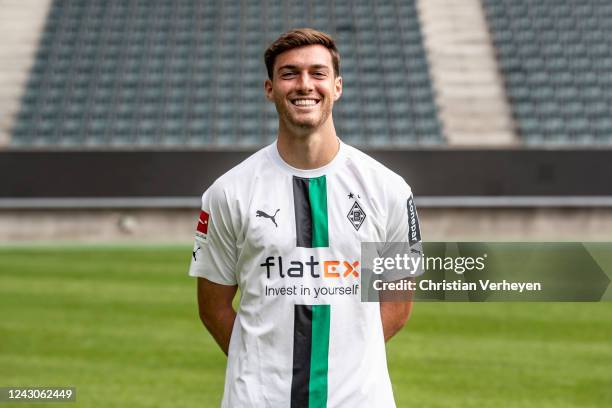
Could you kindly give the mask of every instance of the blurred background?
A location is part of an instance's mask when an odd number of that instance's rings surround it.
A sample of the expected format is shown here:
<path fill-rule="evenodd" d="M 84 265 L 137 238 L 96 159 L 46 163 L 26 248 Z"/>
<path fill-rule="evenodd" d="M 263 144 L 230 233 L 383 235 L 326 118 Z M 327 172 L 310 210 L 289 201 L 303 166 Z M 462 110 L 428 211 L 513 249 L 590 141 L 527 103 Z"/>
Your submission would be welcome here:
<path fill-rule="evenodd" d="M 608 240 L 612 230 L 611 146 L 612 142 L 612 4 L 605 0 L 549 0 L 305 1 L 268 0 L 261 2 L 177 0 L 169 1 L 1 0 L 0 15 L 0 241 L 142 241 L 185 242 L 191 240 L 200 196 L 214 179 L 255 150 L 275 140 L 277 121 L 273 104 L 265 101 L 263 52 L 269 42 L 290 27 L 311 26 L 334 35 L 340 48 L 344 94 L 333 113 L 339 137 L 366 151 L 401 174 L 413 186 L 426 240 Z"/>
<path fill-rule="evenodd" d="M 0 324 L 0 385 L 76 385 L 83 406 L 217 406 L 221 395 L 225 360 L 197 319 L 193 283 L 186 275 L 202 192 L 221 174 L 276 137 L 277 121 L 273 104 L 265 101 L 263 52 L 268 44 L 287 29 L 306 26 L 326 31 L 337 39 L 345 92 L 333 111 L 337 132 L 342 140 L 367 152 L 403 176 L 413 188 L 425 241 L 611 241 L 612 233 L 612 3 L 608 0 L 310 0 L 306 1 L 138 0 L 0 0 L 0 305 L 5 317 Z M 390 364 L 398 406 L 611 406 L 612 313 L 608 304 L 419 304 L 409 325 L 389 346 Z"/>

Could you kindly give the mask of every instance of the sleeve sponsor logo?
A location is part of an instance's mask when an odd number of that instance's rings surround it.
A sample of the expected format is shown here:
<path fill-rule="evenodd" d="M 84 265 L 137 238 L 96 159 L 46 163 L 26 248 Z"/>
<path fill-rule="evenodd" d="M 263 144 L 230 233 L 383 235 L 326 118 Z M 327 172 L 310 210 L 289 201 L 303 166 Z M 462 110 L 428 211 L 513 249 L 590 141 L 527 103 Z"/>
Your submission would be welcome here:
<path fill-rule="evenodd" d="M 208 229 L 209 223 L 209 213 L 206 213 L 208 212 L 202 210 L 199 216 L 198 222 L 196 228 L 196 238 L 198 238 L 203 241 L 207 240 Z"/>
<path fill-rule="evenodd" d="M 417 243 L 421 241 L 420 229 L 415 203 L 414 202 L 412 194 L 407 201 L 408 220 L 409 232 L 409 244 L 412 245 Z"/>

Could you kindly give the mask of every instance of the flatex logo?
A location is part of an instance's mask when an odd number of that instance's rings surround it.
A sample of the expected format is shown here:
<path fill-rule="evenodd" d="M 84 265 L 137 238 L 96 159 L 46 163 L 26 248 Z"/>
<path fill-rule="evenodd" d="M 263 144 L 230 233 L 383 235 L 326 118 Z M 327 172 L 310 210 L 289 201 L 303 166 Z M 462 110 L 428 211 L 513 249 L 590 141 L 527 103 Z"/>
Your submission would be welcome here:
<path fill-rule="evenodd" d="M 282 278 L 303 278 L 305 274 L 315 278 L 327 278 L 331 279 L 348 278 L 359 278 L 359 261 L 348 262 L 350 261 L 329 260 L 319 261 L 312 256 L 306 261 L 293 260 L 289 261 L 283 260 L 283 256 L 274 257 L 269 255 L 260 266 L 265 269 L 267 278 L 271 279 L 273 275 Z"/>

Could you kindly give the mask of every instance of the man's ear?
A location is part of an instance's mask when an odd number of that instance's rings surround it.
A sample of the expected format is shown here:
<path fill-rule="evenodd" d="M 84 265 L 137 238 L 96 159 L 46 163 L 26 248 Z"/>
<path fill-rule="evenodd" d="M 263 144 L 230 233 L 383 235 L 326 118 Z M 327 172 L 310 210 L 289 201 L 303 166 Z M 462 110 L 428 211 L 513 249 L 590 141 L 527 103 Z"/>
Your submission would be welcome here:
<path fill-rule="evenodd" d="M 265 95 L 268 100 L 272 101 L 272 88 L 273 90 L 272 82 L 270 79 L 266 79 L 264 83 L 264 85 Z"/>
<path fill-rule="evenodd" d="M 334 101 L 336 101 L 341 98 L 342 92 L 342 77 L 339 76 L 334 79 L 334 86 L 335 90 Z"/>

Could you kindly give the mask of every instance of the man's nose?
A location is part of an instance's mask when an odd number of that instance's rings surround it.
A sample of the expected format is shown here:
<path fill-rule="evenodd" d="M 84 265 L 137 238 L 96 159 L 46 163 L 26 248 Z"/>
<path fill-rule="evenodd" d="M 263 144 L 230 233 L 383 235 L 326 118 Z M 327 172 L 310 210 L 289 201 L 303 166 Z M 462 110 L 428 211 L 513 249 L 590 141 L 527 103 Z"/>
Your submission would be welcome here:
<path fill-rule="evenodd" d="M 304 92 L 309 92 L 313 90 L 313 84 L 312 80 L 307 72 L 304 72 L 299 75 L 297 83 L 298 90 Z"/>

